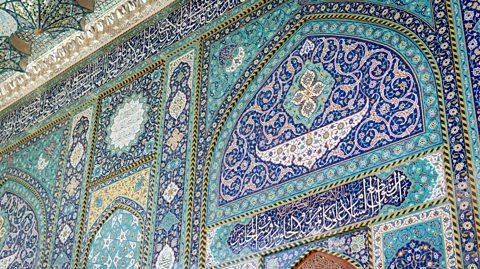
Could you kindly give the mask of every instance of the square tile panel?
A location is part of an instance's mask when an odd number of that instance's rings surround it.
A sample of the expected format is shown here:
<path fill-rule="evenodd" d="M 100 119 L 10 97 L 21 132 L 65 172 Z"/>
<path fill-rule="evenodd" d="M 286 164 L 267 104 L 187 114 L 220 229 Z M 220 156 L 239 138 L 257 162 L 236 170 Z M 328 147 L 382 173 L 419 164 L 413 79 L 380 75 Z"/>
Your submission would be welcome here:
<path fill-rule="evenodd" d="M 456 264 L 454 236 L 451 213 L 449 205 L 440 205 L 440 206 L 399 218 L 383 222 L 372 226 L 373 244 L 373 262 L 374 268 L 449 268 L 457 268 Z"/>

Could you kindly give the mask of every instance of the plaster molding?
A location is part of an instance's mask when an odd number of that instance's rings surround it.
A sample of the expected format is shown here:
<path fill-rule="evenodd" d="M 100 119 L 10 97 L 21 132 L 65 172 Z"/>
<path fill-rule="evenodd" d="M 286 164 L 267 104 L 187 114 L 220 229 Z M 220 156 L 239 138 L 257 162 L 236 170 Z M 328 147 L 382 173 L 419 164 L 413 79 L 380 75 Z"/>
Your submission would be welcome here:
<path fill-rule="evenodd" d="M 97 19 L 87 24 L 84 31 L 77 31 L 73 33 L 59 44 L 29 64 L 23 73 L 16 73 L 0 83 L 0 112 L 28 94 L 32 92 L 59 74 L 129 30 L 134 26 L 141 22 L 146 20 L 166 7 L 176 0 L 124 0 L 113 8 Z"/>

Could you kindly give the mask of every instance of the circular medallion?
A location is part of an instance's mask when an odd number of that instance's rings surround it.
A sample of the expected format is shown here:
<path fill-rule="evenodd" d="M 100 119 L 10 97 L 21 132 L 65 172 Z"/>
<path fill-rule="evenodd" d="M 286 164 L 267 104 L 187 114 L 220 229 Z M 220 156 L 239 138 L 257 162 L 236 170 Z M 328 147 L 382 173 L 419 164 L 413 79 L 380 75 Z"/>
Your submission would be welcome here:
<path fill-rule="evenodd" d="M 146 110 L 144 106 L 144 101 L 142 97 L 138 95 L 134 95 L 119 105 L 115 114 L 112 115 L 111 123 L 108 133 L 109 144 L 113 150 L 122 150 L 131 145 L 142 131 L 146 120 Z"/>

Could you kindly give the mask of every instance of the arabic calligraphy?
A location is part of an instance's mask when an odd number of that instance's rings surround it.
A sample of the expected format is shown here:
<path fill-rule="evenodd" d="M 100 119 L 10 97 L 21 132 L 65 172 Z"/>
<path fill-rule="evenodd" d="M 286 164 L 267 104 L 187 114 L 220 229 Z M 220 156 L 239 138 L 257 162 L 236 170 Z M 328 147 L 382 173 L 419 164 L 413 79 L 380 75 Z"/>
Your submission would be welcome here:
<path fill-rule="evenodd" d="M 84 67 L 80 68 L 73 74 L 24 104 L 18 110 L 19 112 L 12 111 L 0 117 L 0 144 L 18 133 L 53 114 L 75 101 L 114 79 L 119 75 L 132 68 L 139 63 L 151 57 L 168 46 L 178 41 L 207 24 L 218 18 L 233 8 L 241 4 L 240 0 L 205 1 L 200 4 L 196 1 L 188 1 L 155 23 L 147 27 L 136 35 L 102 55 Z"/>
<path fill-rule="evenodd" d="M 260 251 L 313 235 L 325 232 L 371 218 L 379 214 L 380 210 L 387 205 L 399 206 L 404 202 L 412 183 L 402 171 L 395 171 L 384 180 L 376 176 L 371 176 L 351 182 L 317 194 L 254 216 L 247 224 L 238 224 L 233 227 L 227 242 L 232 251 L 237 254 L 247 247 L 253 251 Z"/>

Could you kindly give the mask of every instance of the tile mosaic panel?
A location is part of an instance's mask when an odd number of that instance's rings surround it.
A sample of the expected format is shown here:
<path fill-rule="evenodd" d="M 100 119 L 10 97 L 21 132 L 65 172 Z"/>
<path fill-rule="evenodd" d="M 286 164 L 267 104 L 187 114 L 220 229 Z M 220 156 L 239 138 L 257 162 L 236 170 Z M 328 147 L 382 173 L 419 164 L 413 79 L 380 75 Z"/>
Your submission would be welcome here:
<path fill-rule="evenodd" d="M 140 243 L 142 239 L 142 229 L 141 224 L 138 218 L 129 212 L 123 209 L 117 209 L 102 226 L 95 236 L 88 255 L 88 259 L 87 268 L 139 268 Z"/>
<path fill-rule="evenodd" d="M 46 208 L 35 192 L 29 190 L 25 182 L 10 179 L 2 184 L 0 191 L 0 210 L 3 221 L 4 237 L 1 243 L 0 258 L 1 264 L 6 264 L 5 268 L 36 268 L 41 267 L 45 258 L 46 252 L 47 223 L 51 223 L 45 217 L 44 213 Z"/>
<path fill-rule="evenodd" d="M 348 177 L 356 172 L 380 165 L 394 159 L 405 157 L 408 151 L 417 152 L 443 144 L 441 133 L 434 71 L 418 46 L 399 35 L 384 28 L 355 22 L 348 27 L 343 21 L 311 21 L 304 24 L 286 43 L 262 70 L 239 100 L 242 105 L 235 107 L 220 134 L 214 154 L 215 159 L 223 159 L 221 163 L 212 162 L 209 184 L 209 222 L 214 222 L 262 205 L 260 201 L 271 202 L 296 194 L 293 190 L 308 190 L 329 182 L 328 178 Z M 295 122 L 295 110 L 307 106 L 311 100 L 322 103 L 320 95 L 316 95 L 301 84 L 310 74 L 313 80 L 310 85 L 325 85 L 324 91 L 328 92 L 333 79 L 320 63 L 316 72 L 312 71 L 313 61 L 319 61 L 323 58 L 332 69 L 340 68 L 332 73 L 346 75 L 335 78 L 339 83 L 335 84 L 334 92 L 329 95 L 328 106 L 322 117 L 314 117 L 322 106 L 312 106 L 312 117 L 316 120 L 309 129 L 304 123 Z M 379 39 L 405 54 L 405 58 L 396 52 L 375 46 L 370 53 L 367 45 L 378 43 Z M 334 36 L 338 32 L 357 36 L 373 36 L 378 38 L 371 41 L 360 39 L 340 39 Z M 360 63 L 365 62 L 366 67 L 351 65 L 348 56 Z M 331 32 L 332 35 L 306 37 L 317 32 Z M 419 73 L 414 75 L 410 66 L 416 66 Z M 372 73 L 371 82 L 365 74 L 360 72 Z M 241 208 L 232 201 L 242 200 Z M 325 77 L 322 81 L 314 81 L 319 76 Z M 372 72 L 383 72 L 377 78 Z M 292 101 L 294 97 L 298 98 L 298 106 Z M 298 113 L 298 119 L 309 119 Z M 377 93 L 376 86 L 386 91 Z M 370 152 L 381 147 L 382 152 Z M 380 71 L 381 66 L 389 70 Z M 376 62 L 372 68 L 370 61 Z M 382 53 L 394 53 L 387 56 Z M 404 70 L 399 69 L 403 63 Z M 223 209 L 228 209 L 229 215 Z"/>
<path fill-rule="evenodd" d="M 151 216 L 151 207 L 149 202 L 152 198 L 153 190 L 151 189 L 154 184 L 154 178 L 151 171 L 153 162 L 147 162 L 133 169 L 88 188 L 87 192 L 86 207 L 86 215 L 82 216 L 82 231 L 84 235 L 80 243 L 82 248 L 91 252 L 81 251 L 78 254 L 81 267 L 90 267 L 94 268 L 100 264 L 104 266 L 116 268 L 125 268 L 131 261 L 136 265 L 131 268 L 141 268 L 145 266 L 145 262 L 140 251 L 139 253 L 137 248 L 144 249 L 149 236 L 145 232 L 145 228 L 136 225 L 144 225 Z M 102 260 L 111 258 L 115 261 L 115 254 L 109 254 L 108 251 L 97 257 L 95 249 L 99 248 L 98 243 L 103 238 L 109 233 L 121 233 L 120 230 L 129 231 L 124 227 L 123 220 L 130 225 L 134 225 L 137 232 L 133 231 L 129 234 L 131 241 L 139 244 L 139 246 L 132 247 L 132 251 L 136 254 L 135 258 L 128 256 L 130 252 L 118 256 L 117 259 L 123 259 L 123 263 L 114 266 L 110 261 L 106 266 L 107 261 Z M 124 248 L 119 248 L 117 244 L 113 244 L 114 249 L 124 251 Z M 125 243 L 121 241 L 117 243 Z M 128 246 L 132 246 L 129 242 Z"/>
<path fill-rule="evenodd" d="M 104 96 L 99 103 L 99 113 L 96 132 L 93 156 L 93 169 L 91 181 L 94 181 L 111 173 L 111 172 L 120 170 L 151 155 L 155 154 L 155 147 L 158 125 L 160 98 L 160 86 L 161 70 L 159 68 Z"/>
<path fill-rule="evenodd" d="M 434 201 L 444 200 L 447 196 L 444 175 L 444 171 L 440 152 L 435 152 L 412 161 L 407 161 L 401 165 L 389 167 L 372 175 L 357 179 L 348 180 L 348 182 L 303 198 L 299 198 L 294 201 L 252 216 L 241 218 L 209 228 L 207 240 L 207 256 L 213 266 L 241 256 L 247 256 L 270 249 L 280 247 L 299 240 L 311 238 L 345 227 L 407 209 L 413 208 Z"/>
<path fill-rule="evenodd" d="M 141 25 L 0 114 L 0 262 L 6 268 L 254 268 L 291 268 L 314 250 L 340 257 L 359 268 L 479 268 L 478 235 L 480 224 L 478 211 L 480 160 L 477 79 L 478 5 L 462 0 L 412 1 L 369 0 L 365 1 L 281 0 L 244 1 L 188 0 L 177 2 L 161 14 Z"/>
<path fill-rule="evenodd" d="M 83 183 L 86 173 L 87 168 L 88 152 L 91 144 L 92 122 L 93 116 L 95 109 L 93 104 L 89 104 L 87 108 L 73 116 L 71 127 L 70 140 L 70 144 L 66 156 L 65 176 L 60 203 L 62 206 L 58 213 L 56 225 L 57 229 L 52 252 L 51 260 L 55 268 L 71 268 L 71 257 L 75 254 L 74 246 L 78 229 L 81 203 L 82 197 L 85 187 Z"/>
<path fill-rule="evenodd" d="M 454 236 L 452 220 L 450 208 L 447 204 L 421 212 L 405 216 L 397 219 L 379 223 L 372 226 L 373 247 L 373 265 L 377 268 L 457 268 L 455 255 Z"/>
<path fill-rule="evenodd" d="M 185 228 L 185 194 L 188 187 L 187 180 L 189 165 L 187 161 L 191 145 L 189 138 L 192 92 L 194 88 L 196 69 L 195 59 L 197 54 L 195 48 L 189 48 L 173 56 L 166 61 L 167 77 L 165 81 L 165 96 L 163 122 L 162 154 L 159 160 L 159 198 L 157 202 L 153 257 L 152 264 L 178 264 L 182 267 L 184 262 L 181 254 L 184 247 L 185 237 L 181 235 Z M 159 268 L 170 268 L 165 265 Z"/>
<path fill-rule="evenodd" d="M 0 261 L 3 267 L 30 268 L 34 268 L 36 263 L 39 250 L 41 246 L 39 242 L 42 235 L 37 221 L 37 214 L 33 208 L 21 197 L 9 192 L 4 192 L 0 201 L 0 210 L 3 222 L 2 228 L 5 228 L 4 237 L 1 247 L 0 255 L 2 258 Z M 11 209 L 19 210 L 16 211 Z"/>

